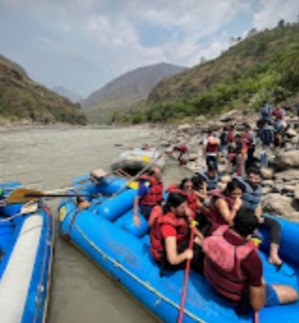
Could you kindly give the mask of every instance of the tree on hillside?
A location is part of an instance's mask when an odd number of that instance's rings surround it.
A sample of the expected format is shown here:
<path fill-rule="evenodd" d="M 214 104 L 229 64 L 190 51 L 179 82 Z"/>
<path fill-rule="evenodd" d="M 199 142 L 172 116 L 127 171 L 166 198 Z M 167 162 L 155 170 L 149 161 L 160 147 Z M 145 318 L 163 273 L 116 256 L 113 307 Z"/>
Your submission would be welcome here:
<path fill-rule="evenodd" d="M 252 28 L 251 31 L 250 29 L 247 35 L 248 38 L 256 35 L 258 32 L 256 28 Z"/>
<path fill-rule="evenodd" d="M 285 27 L 285 23 L 284 19 L 281 19 L 278 23 L 277 27 L 278 26 L 280 28 L 284 28 Z"/>

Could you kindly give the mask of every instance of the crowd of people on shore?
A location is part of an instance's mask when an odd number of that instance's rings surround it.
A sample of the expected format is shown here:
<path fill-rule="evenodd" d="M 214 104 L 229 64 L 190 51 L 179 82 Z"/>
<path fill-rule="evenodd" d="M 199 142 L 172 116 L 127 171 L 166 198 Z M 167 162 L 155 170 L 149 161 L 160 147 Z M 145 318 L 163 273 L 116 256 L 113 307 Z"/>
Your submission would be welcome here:
<path fill-rule="evenodd" d="M 287 140 L 288 134 L 291 124 L 288 124 L 285 119 L 286 115 L 286 109 L 280 106 L 274 106 L 264 101 L 260 110 L 260 118 L 256 121 L 255 126 L 246 121 L 239 125 L 233 122 L 224 125 L 221 131 L 208 130 L 206 135 L 202 143 L 203 149 L 202 153 L 206 160 L 206 165 L 213 163 L 218 170 L 218 163 L 221 159 L 226 161 L 227 171 L 231 173 L 235 172 L 240 175 L 244 175 L 247 169 L 258 163 L 260 167 L 269 168 L 269 154 L 271 150 L 273 155 L 278 152 L 280 148 L 284 147 Z M 167 152 L 170 156 L 175 156 L 181 166 L 187 163 L 190 150 L 187 144 L 180 144 L 175 146 Z M 257 156 L 257 147 L 261 148 Z"/>
<path fill-rule="evenodd" d="M 179 183 L 173 183 L 166 188 L 166 201 L 164 193 L 161 170 L 154 166 L 148 174 L 141 176 L 139 189 L 134 204 L 134 224 L 140 225 L 138 209 L 148 222 L 150 229 L 151 254 L 160 266 L 160 276 L 168 269 L 176 270 L 184 268 L 189 260 L 193 269 L 206 277 L 213 288 L 221 295 L 237 304 L 236 309 L 240 314 L 247 307 L 257 311 L 265 306 L 274 306 L 297 301 L 298 297 L 297 291 L 293 287 L 286 285 L 269 284 L 264 281 L 262 261 L 259 256 L 258 247 L 262 237 L 259 231 L 261 227 L 269 231 L 269 251 L 268 260 L 279 272 L 284 264 L 279 255 L 279 249 L 281 241 L 281 230 L 279 222 L 273 218 L 263 215 L 260 204 L 262 194 L 261 185 L 261 167 L 268 167 L 268 151 L 272 145 L 279 147 L 283 144 L 283 136 L 288 126 L 284 120 L 285 110 L 279 106 L 275 108 L 264 102 L 261 111 L 261 117 L 257 122 L 257 129 L 253 130 L 249 124 L 245 124 L 245 131 L 241 134 L 235 133 L 235 125 L 224 126 L 219 138 L 209 131 L 203 142 L 203 152 L 206 162 L 206 169 L 195 171 L 190 178 L 185 178 Z M 228 159 L 233 166 L 232 176 L 220 176 L 218 165 L 219 154 Z M 182 158 L 188 151 L 188 146 L 174 148 L 180 153 L 178 159 L 181 165 Z M 258 139 L 263 147 L 259 159 L 254 155 Z M 218 188 L 219 182 L 225 182 L 225 189 Z M 191 232 L 195 234 L 190 246 Z"/>

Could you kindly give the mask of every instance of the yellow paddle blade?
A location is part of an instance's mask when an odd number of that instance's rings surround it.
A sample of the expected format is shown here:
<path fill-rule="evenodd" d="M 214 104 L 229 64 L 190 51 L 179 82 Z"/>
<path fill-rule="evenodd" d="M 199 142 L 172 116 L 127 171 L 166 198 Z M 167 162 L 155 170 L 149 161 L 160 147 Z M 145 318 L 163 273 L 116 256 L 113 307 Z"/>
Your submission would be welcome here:
<path fill-rule="evenodd" d="M 132 189 L 138 189 L 139 187 L 139 182 L 137 181 L 130 181 L 132 182 L 128 182 L 127 186 Z"/>
<path fill-rule="evenodd" d="M 143 161 L 147 163 L 150 163 L 151 162 L 151 158 L 147 156 L 143 156 L 141 157 L 142 161 Z"/>
<path fill-rule="evenodd" d="M 44 195 L 43 192 L 35 190 L 25 188 L 21 188 L 19 189 L 15 189 L 7 198 L 7 203 L 15 204 L 20 203 L 26 203 L 30 201 L 38 200 L 40 198 Z M 33 197 L 31 196 L 27 196 L 31 194 L 36 196 Z"/>

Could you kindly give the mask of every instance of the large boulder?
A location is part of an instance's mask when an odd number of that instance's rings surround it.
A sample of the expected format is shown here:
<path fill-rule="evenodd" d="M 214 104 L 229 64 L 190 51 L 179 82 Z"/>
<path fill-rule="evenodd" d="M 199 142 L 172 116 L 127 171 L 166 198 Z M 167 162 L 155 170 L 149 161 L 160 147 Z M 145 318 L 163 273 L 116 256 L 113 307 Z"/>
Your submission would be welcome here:
<path fill-rule="evenodd" d="M 262 178 L 265 179 L 269 179 L 273 178 L 274 172 L 272 169 L 268 168 L 263 168 L 262 166 L 261 170 Z"/>
<path fill-rule="evenodd" d="M 273 164 L 276 170 L 296 169 L 299 169 L 299 150 L 291 150 L 289 151 L 281 151 L 276 157 L 273 161 Z"/>
<path fill-rule="evenodd" d="M 299 185 L 298 183 L 295 187 L 294 192 L 294 197 L 295 201 L 299 204 Z"/>
<path fill-rule="evenodd" d="M 277 181 L 286 182 L 298 182 L 299 176 L 299 170 L 295 169 L 289 169 L 284 171 L 278 172 L 276 172 L 274 176 Z"/>
<path fill-rule="evenodd" d="M 284 196 L 280 194 L 276 193 L 272 193 L 274 194 L 270 194 L 266 195 L 262 201 L 262 205 L 263 211 L 264 212 L 285 217 L 289 217 L 290 216 L 295 212 L 296 212 L 295 208 L 293 206 L 293 199 L 290 197 Z"/>
<path fill-rule="evenodd" d="M 192 126 L 189 124 L 182 124 L 184 125 L 179 125 L 177 128 L 178 131 L 185 131 L 191 129 Z"/>

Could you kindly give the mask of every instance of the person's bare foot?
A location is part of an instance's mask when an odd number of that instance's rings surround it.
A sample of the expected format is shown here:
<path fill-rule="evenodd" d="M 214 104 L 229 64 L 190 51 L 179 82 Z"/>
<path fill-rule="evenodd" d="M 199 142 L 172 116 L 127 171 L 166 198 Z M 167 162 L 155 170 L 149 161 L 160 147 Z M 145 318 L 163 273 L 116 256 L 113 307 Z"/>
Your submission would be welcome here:
<path fill-rule="evenodd" d="M 280 258 L 279 256 L 269 256 L 268 261 L 270 263 L 276 266 L 281 266 L 283 262 Z"/>

